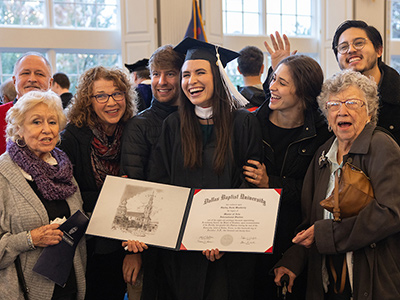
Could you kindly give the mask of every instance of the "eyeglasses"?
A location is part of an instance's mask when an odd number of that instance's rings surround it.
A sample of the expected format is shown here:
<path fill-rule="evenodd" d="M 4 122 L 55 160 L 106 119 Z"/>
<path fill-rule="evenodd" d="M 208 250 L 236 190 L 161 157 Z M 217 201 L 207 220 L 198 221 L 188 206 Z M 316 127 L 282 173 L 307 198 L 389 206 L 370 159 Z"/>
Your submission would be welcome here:
<path fill-rule="evenodd" d="M 105 94 L 105 93 L 91 96 L 99 103 L 102 104 L 106 104 L 111 96 L 115 101 L 120 101 L 124 100 L 125 96 L 125 92 L 115 92 L 111 94 Z"/>
<path fill-rule="evenodd" d="M 363 100 L 355 99 L 348 99 L 344 101 L 335 100 L 329 101 L 326 104 L 326 108 L 331 111 L 337 111 L 341 108 L 342 104 L 345 104 L 346 107 L 351 110 L 357 110 L 365 105 L 365 102 L 361 101 Z"/>
<path fill-rule="evenodd" d="M 349 42 L 344 42 L 336 46 L 337 51 L 341 54 L 347 53 L 349 50 L 351 44 L 356 50 L 362 50 L 364 47 L 368 39 L 366 38 L 357 38 L 352 41 L 353 42 L 347 43 Z"/>

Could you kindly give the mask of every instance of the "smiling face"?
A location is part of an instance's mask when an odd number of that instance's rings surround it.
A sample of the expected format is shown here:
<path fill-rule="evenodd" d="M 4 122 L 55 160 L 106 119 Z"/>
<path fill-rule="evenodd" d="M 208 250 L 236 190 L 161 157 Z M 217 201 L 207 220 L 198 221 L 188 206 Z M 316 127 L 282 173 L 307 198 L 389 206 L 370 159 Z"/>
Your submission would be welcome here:
<path fill-rule="evenodd" d="M 42 103 L 35 106 L 26 113 L 24 121 L 18 132 L 19 136 L 24 139 L 27 146 L 35 155 L 42 159 L 44 159 L 48 153 L 54 149 L 58 141 L 59 127 L 59 120 L 56 111 L 52 110 L 45 104 Z"/>
<path fill-rule="evenodd" d="M 199 106 L 204 108 L 212 106 L 212 99 L 214 92 L 214 87 L 213 76 L 211 68 L 210 62 L 206 60 L 188 60 L 183 64 L 182 69 L 182 89 L 186 96 L 191 102 L 194 105 Z"/>
<path fill-rule="evenodd" d="M 52 84 L 52 77 L 51 72 L 45 61 L 42 57 L 34 55 L 29 55 L 21 59 L 15 69 L 15 73 L 13 77 L 14 84 L 17 92 L 18 99 L 28 92 L 33 90 L 37 90 L 46 91 L 50 89 Z"/>
<path fill-rule="evenodd" d="M 179 70 L 171 69 L 160 69 L 155 67 L 151 71 L 151 85 L 153 96 L 160 102 L 164 103 L 168 103 L 171 105 L 177 105 L 178 98 L 179 92 Z"/>
<path fill-rule="evenodd" d="M 345 43 L 349 43 L 349 50 L 343 54 L 338 53 L 337 56 L 339 66 L 342 70 L 349 69 L 363 73 L 365 75 L 372 75 L 378 68 L 378 63 L 377 65 L 378 58 L 382 56 L 382 47 L 377 50 L 375 48 L 371 41 L 368 38 L 367 33 L 363 29 L 359 28 L 349 28 L 343 32 L 340 36 L 338 41 L 338 45 Z M 351 43 L 357 38 L 363 38 L 367 39 L 364 47 L 360 50 L 356 50 Z"/>
<path fill-rule="evenodd" d="M 281 64 L 277 69 L 274 74 L 269 88 L 270 88 L 271 95 L 270 99 L 269 106 L 271 110 L 284 112 L 285 111 L 304 111 L 304 105 L 302 101 L 295 95 L 296 89 L 293 80 L 288 68 L 285 64 Z"/>
<path fill-rule="evenodd" d="M 328 122 L 339 141 L 339 144 L 346 145 L 346 148 L 350 146 L 362 131 L 371 118 L 367 113 L 367 106 L 365 105 L 355 110 L 348 109 L 343 103 L 338 111 L 327 110 L 327 116 Z M 329 101 L 339 101 L 343 102 L 349 99 L 357 99 L 361 100 L 365 103 L 366 101 L 363 92 L 356 87 L 351 86 L 337 94 L 329 95 Z"/>
<path fill-rule="evenodd" d="M 126 109 L 126 98 L 120 101 L 116 101 L 111 97 L 109 97 L 108 101 L 102 104 L 98 103 L 94 97 L 91 96 L 92 106 L 104 130 L 108 136 L 112 136 L 117 124 L 120 120 L 124 114 Z M 105 94 L 109 95 L 121 91 L 116 85 L 113 81 L 109 80 L 101 79 L 97 79 L 93 84 L 93 88 L 92 95 L 96 95 Z"/>

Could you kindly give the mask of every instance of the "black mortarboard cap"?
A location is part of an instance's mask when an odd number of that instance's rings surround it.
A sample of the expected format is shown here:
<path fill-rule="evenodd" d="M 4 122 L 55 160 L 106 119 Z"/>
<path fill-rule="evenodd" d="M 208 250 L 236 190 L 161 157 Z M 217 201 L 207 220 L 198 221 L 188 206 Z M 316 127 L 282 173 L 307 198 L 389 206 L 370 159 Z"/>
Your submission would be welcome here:
<path fill-rule="evenodd" d="M 133 64 L 125 64 L 125 66 L 129 71 L 131 73 L 136 71 L 145 70 L 147 67 L 149 60 L 147 59 L 143 59 L 138 61 Z"/>
<path fill-rule="evenodd" d="M 239 52 L 232 51 L 228 49 L 212 44 L 195 39 L 187 37 L 176 46 L 175 46 L 174 50 L 180 53 L 186 54 L 185 61 L 190 60 L 204 59 L 210 62 L 215 64 L 217 60 L 216 52 L 217 50 L 224 68 L 227 63 L 240 56 Z"/>

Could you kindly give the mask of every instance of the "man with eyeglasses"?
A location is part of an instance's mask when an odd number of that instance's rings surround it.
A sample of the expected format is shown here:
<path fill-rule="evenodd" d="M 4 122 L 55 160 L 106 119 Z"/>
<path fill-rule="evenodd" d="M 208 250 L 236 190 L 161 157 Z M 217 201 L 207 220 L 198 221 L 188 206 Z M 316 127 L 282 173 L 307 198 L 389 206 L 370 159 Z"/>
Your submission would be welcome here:
<path fill-rule="evenodd" d="M 381 35 L 377 29 L 360 20 L 348 20 L 340 24 L 333 37 L 332 47 L 340 68 L 343 70 L 350 69 L 360 72 L 364 75 L 373 78 L 378 86 L 380 103 L 378 125 L 388 130 L 395 138 L 398 144 L 400 141 L 400 76 L 396 70 L 382 62 L 383 47 L 383 43 Z"/>
<path fill-rule="evenodd" d="M 129 178 L 152 181 L 149 175 L 149 164 L 155 146 L 159 138 L 163 121 L 169 115 L 177 110 L 178 106 L 178 97 L 180 89 L 180 70 L 185 56 L 174 51 L 172 45 L 166 45 L 157 49 L 150 58 L 148 66 L 150 73 L 153 98 L 150 107 L 140 113 L 127 122 L 123 132 L 121 151 L 121 173 L 128 176 Z M 152 284 L 156 279 L 156 272 L 158 249 L 150 248 L 143 253 L 145 269 L 144 270 L 144 277 L 143 294 L 148 298 L 152 298 L 157 293 Z M 128 281 L 128 292 L 130 300 L 136 299 L 140 299 L 141 289 L 141 284 L 130 285 L 137 282 L 129 278 Z M 141 259 L 141 254 L 135 254 L 130 257 L 133 259 Z"/>

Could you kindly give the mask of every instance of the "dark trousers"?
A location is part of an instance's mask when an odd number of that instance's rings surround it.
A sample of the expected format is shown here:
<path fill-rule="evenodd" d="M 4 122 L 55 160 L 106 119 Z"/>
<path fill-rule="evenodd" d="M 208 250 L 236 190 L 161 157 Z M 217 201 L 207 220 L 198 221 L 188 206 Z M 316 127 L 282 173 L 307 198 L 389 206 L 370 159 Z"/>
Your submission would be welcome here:
<path fill-rule="evenodd" d="M 125 252 L 123 248 L 109 254 L 96 254 L 94 250 L 94 246 L 89 239 L 87 245 L 88 255 L 87 259 L 86 282 L 87 280 L 86 295 L 85 300 L 123 300 L 126 292 L 126 283 L 124 282 L 122 268 L 123 260 L 125 256 Z"/>

